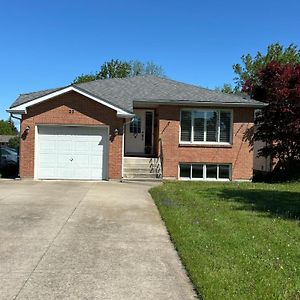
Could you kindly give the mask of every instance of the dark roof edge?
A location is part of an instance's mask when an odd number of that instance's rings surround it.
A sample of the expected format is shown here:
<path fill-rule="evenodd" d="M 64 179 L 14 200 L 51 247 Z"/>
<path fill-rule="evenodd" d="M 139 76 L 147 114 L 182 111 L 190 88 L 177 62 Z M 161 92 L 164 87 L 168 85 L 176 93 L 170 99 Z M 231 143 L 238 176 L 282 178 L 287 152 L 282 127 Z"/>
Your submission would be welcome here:
<path fill-rule="evenodd" d="M 186 105 L 207 106 L 215 106 L 242 107 L 251 107 L 255 108 L 264 107 L 268 105 L 269 104 L 265 103 L 254 100 L 256 102 L 248 102 L 250 103 L 242 102 L 206 102 L 182 100 L 181 101 L 175 100 L 169 100 L 171 101 L 163 100 L 148 100 L 144 99 L 142 100 L 133 100 L 133 103 L 142 103 L 153 104 L 174 105 L 182 105 L 180 106 Z"/>

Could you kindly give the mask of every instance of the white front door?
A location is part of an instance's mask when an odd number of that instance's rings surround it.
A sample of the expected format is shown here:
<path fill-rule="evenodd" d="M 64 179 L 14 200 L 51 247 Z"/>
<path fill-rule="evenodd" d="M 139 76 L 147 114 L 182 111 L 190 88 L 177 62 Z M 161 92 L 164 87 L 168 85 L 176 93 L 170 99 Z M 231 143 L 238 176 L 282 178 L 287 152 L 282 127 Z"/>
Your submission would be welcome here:
<path fill-rule="evenodd" d="M 125 154 L 152 154 L 153 148 L 152 146 L 153 142 L 153 111 L 151 110 L 139 109 L 134 110 L 135 117 L 131 121 L 126 123 L 125 138 Z"/>
<path fill-rule="evenodd" d="M 36 161 L 37 165 L 36 172 L 37 178 L 42 179 L 84 179 L 88 180 L 92 179 L 106 179 L 107 159 L 108 132 L 107 128 L 103 127 L 64 126 L 38 126 L 37 147 L 37 153 Z"/>

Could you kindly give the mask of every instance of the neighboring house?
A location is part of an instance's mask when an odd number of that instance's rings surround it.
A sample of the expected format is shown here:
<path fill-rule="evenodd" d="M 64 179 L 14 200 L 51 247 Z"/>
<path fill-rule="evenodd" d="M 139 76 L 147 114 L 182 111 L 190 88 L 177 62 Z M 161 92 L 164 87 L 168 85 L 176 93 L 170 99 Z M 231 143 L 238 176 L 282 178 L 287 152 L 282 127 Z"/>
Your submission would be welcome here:
<path fill-rule="evenodd" d="M 8 146 L 8 144 L 10 139 L 16 137 L 12 135 L 0 135 L 0 146 Z"/>
<path fill-rule="evenodd" d="M 99 80 L 81 84 L 20 95 L 7 112 L 21 115 L 20 177 L 24 178 L 47 179 L 121 179 L 125 177 L 162 177 L 168 179 L 247 180 L 251 179 L 253 168 L 253 154 L 243 136 L 246 129 L 253 125 L 254 109 L 262 107 L 263 103 L 253 100 L 222 93 L 175 81 L 151 76 L 140 76 L 131 78 Z"/>

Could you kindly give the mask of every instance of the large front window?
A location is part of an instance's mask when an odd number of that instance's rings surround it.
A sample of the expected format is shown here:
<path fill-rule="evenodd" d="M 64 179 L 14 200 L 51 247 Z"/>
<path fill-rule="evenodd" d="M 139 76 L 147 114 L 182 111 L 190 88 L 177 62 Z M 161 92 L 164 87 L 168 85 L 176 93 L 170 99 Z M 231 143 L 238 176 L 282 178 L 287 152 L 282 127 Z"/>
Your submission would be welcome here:
<path fill-rule="evenodd" d="M 231 143 L 231 135 L 232 127 L 231 129 L 232 112 L 227 110 L 181 110 L 181 126 L 180 141 L 184 143 L 186 142 L 191 143 Z"/>

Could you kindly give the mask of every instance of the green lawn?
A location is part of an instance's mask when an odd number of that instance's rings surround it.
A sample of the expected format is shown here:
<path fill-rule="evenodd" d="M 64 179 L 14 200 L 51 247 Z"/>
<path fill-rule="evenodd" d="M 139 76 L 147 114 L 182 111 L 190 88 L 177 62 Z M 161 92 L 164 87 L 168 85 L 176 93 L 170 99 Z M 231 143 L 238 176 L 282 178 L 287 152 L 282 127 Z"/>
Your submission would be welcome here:
<path fill-rule="evenodd" d="M 154 199 L 184 265 L 200 297 L 207 299 L 300 299 L 300 183 L 276 184 L 230 183 L 184 182 L 167 182 L 160 186 L 151 189 L 150 193 Z"/>

